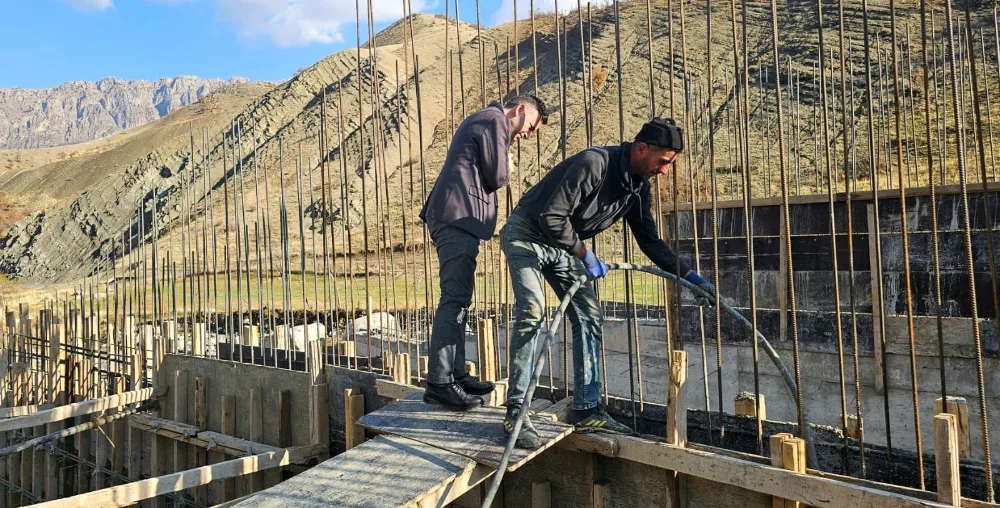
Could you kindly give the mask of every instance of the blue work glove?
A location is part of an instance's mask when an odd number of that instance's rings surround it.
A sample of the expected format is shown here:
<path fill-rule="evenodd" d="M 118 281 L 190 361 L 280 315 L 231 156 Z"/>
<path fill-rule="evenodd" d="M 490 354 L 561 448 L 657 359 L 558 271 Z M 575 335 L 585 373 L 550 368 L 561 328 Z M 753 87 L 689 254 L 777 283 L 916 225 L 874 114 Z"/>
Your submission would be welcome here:
<path fill-rule="evenodd" d="M 592 250 L 585 248 L 583 254 L 578 257 L 583 263 L 589 276 L 593 279 L 598 279 L 604 277 L 609 271 L 608 266 L 600 259 L 596 255 Z"/>
<path fill-rule="evenodd" d="M 698 273 L 692 270 L 683 278 L 686 280 L 697 286 L 714 298 L 715 292 L 715 286 L 701 277 Z M 700 295 L 696 295 L 696 303 L 700 306 L 712 306 L 712 300 Z"/>

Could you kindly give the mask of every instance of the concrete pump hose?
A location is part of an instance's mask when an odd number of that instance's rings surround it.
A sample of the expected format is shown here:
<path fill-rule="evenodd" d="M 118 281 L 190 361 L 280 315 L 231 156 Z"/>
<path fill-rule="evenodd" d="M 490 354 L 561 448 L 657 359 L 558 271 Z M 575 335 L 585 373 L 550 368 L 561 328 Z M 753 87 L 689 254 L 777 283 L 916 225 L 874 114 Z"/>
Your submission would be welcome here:
<path fill-rule="evenodd" d="M 550 322 L 551 326 L 547 331 L 541 344 L 536 347 L 533 373 L 524 396 L 524 401 L 531 401 L 544 367 L 544 355 L 540 353 L 546 350 L 557 332 L 563 316 L 577 290 L 587 281 L 587 276 L 581 276 L 570 286 Z M 489 508 L 498 490 L 507 467 L 517 439 L 529 412 L 527 408 L 520 412 L 509 437 L 502 458 L 486 495 L 483 499 L 482 508 Z M 711 302 L 716 303 L 713 295 L 684 279 L 655 267 L 626 263 L 611 263 L 607 265 L 609 270 L 628 270 L 648 273 L 677 282 L 697 296 L 707 297 Z M 789 370 L 765 337 L 757 330 L 756 335 L 759 342 L 772 362 L 781 374 L 794 401 L 797 391 L 795 381 Z M 815 443 L 808 425 L 802 431 L 807 447 L 807 461 L 812 467 L 816 465 Z M 749 329 L 753 329 L 752 323 L 740 313 L 724 302 L 717 302 L 719 307 L 741 322 Z M 803 419 L 808 422 L 806 408 L 802 407 Z"/>

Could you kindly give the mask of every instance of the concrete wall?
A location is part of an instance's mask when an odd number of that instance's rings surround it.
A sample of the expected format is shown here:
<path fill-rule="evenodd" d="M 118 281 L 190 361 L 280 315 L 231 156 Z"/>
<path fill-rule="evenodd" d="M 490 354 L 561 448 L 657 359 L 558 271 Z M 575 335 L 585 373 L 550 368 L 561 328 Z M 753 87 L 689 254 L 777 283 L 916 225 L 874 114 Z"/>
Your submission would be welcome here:
<path fill-rule="evenodd" d="M 306 373 L 246 364 L 240 364 L 219 360 L 186 356 L 166 355 L 158 375 L 160 383 L 166 383 L 170 388 L 166 400 L 165 415 L 173 415 L 174 399 L 174 373 L 179 370 L 187 370 L 189 393 L 187 398 L 189 421 L 184 423 L 193 423 L 195 411 L 194 378 L 203 375 L 207 380 L 208 430 L 221 431 L 221 401 L 223 396 L 236 396 L 236 437 L 249 438 L 249 395 L 252 388 L 261 387 L 263 396 L 263 444 L 278 445 L 278 393 L 283 390 L 291 391 L 291 404 L 292 446 L 308 445 L 310 441 L 309 400 L 309 377 Z"/>

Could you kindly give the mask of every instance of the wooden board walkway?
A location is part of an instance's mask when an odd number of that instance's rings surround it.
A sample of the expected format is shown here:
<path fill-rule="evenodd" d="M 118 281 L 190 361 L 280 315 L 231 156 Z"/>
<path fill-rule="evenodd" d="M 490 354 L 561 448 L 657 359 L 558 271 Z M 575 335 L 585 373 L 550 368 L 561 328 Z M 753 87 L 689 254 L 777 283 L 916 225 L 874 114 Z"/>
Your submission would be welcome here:
<path fill-rule="evenodd" d="M 478 464 L 469 458 L 405 438 L 394 436 L 380 436 L 375 439 L 334 457 L 288 480 L 245 499 L 233 506 L 271 508 L 314 508 L 335 506 L 356 508 L 425 507 L 447 505 L 494 473 L 494 469 Z"/>
<path fill-rule="evenodd" d="M 424 403 L 421 394 L 415 394 L 362 417 L 357 423 L 376 432 L 404 437 L 472 459 L 478 463 L 494 468 L 498 468 L 508 437 L 503 429 L 504 408 L 484 407 L 464 412 L 449 411 L 441 407 Z M 571 433 L 574 428 L 570 425 L 539 418 L 531 420 L 545 443 L 537 450 L 514 449 L 507 470 L 513 471 Z"/>

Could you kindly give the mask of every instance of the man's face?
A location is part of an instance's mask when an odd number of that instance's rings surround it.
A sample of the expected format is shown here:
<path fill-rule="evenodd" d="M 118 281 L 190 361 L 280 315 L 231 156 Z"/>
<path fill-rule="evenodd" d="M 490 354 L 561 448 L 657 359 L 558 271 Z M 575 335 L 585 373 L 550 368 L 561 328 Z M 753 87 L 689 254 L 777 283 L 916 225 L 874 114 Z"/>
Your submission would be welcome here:
<path fill-rule="evenodd" d="M 533 107 L 523 104 L 519 104 L 510 114 L 511 118 L 511 141 L 518 139 L 526 139 L 541 126 L 541 119 L 537 110 Z"/>
<path fill-rule="evenodd" d="M 678 153 L 671 149 L 660 147 L 642 142 L 637 143 L 635 155 L 630 162 L 631 166 L 630 173 L 648 179 L 656 175 L 665 175 L 669 172 L 669 167 L 677 157 Z"/>

